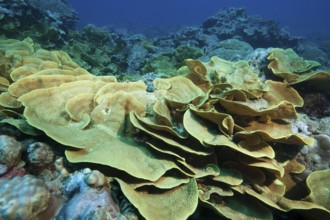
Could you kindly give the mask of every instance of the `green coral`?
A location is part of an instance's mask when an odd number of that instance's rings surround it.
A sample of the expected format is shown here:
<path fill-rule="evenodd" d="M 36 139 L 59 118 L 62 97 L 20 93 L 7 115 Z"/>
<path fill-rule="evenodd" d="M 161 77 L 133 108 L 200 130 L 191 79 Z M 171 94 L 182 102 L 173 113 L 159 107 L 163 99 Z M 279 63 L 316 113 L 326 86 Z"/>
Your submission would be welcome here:
<path fill-rule="evenodd" d="M 153 57 L 146 60 L 146 64 L 141 70 L 145 73 L 151 72 L 160 73 L 164 73 L 170 76 L 172 76 L 176 75 L 176 70 L 183 65 L 184 65 L 186 59 L 193 58 L 197 58 L 203 55 L 203 51 L 200 49 L 192 46 L 182 45 L 176 48 L 173 52 L 157 54 L 157 55 Z"/>
<path fill-rule="evenodd" d="M 185 45 L 181 45 L 177 47 L 174 52 L 174 57 L 176 61 L 176 66 L 174 67 L 178 68 L 184 65 L 186 59 L 196 59 L 204 54 L 202 50 L 196 47 L 192 46 Z"/>
<path fill-rule="evenodd" d="M 308 81 L 309 87 L 315 90 L 329 94 L 328 86 L 330 82 L 330 70 L 318 70 L 320 63 L 316 61 L 310 60 L 305 60 L 301 57 L 296 54 L 292 49 L 288 49 L 284 50 L 282 49 L 276 48 L 271 50 L 268 59 L 270 62 L 267 68 L 271 69 L 274 74 L 275 75 L 282 78 L 291 85 L 306 82 Z"/>
<path fill-rule="evenodd" d="M 146 65 L 141 69 L 144 73 L 154 72 L 159 73 L 163 73 L 169 75 L 174 75 L 174 74 L 176 71 L 175 64 L 177 63 L 169 57 L 167 56 L 161 55 L 157 55 L 157 56 L 148 60 Z"/>
<path fill-rule="evenodd" d="M 69 35 L 70 39 L 70 44 L 65 45 L 62 49 L 66 51 L 73 59 L 76 62 L 82 67 L 86 69 L 96 75 L 110 75 L 117 74 L 123 71 L 123 68 L 125 60 L 115 63 L 111 62 L 112 57 L 117 53 L 125 48 L 127 44 L 126 42 L 119 38 L 114 38 L 106 31 L 91 25 L 83 27 L 82 31 L 71 31 Z"/>

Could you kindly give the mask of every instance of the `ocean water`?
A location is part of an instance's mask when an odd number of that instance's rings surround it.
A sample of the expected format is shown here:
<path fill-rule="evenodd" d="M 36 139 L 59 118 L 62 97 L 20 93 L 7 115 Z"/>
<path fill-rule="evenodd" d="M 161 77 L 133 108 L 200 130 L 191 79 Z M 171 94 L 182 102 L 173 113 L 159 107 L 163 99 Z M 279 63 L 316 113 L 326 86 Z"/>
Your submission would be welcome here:
<path fill-rule="evenodd" d="M 246 8 L 249 15 L 258 15 L 266 19 L 273 19 L 279 22 L 280 26 L 287 27 L 291 34 L 307 37 L 315 39 L 324 38 L 330 35 L 330 0 L 281 0 L 273 1 L 251 0 L 170 0 L 163 1 L 145 0 L 106 0 L 94 0 L 93 2 L 86 0 L 69 0 L 70 3 L 79 14 L 80 19 L 79 26 L 81 27 L 87 24 L 93 24 L 97 26 L 111 25 L 119 27 L 125 27 L 137 31 L 153 26 L 161 28 L 172 27 L 178 25 L 198 25 L 207 18 L 215 14 L 218 10 L 225 9 L 229 7 L 241 7 Z"/>

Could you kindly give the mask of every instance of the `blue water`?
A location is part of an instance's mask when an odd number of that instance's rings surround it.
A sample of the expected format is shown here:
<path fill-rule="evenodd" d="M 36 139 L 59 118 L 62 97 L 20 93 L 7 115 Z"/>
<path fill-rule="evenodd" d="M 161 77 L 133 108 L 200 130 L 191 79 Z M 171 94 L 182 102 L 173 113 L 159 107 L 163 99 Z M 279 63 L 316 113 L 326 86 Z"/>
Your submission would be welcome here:
<path fill-rule="evenodd" d="M 152 26 L 161 27 L 165 27 L 179 25 L 198 25 L 207 18 L 215 14 L 218 10 L 230 7 L 242 7 L 246 8 L 249 15 L 258 15 L 266 19 L 273 19 L 278 21 L 282 27 L 287 27 L 291 34 L 313 38 L 330 36 L 330 0 L 228 0 L 168 0 L 164 1 L 150 0 L 69 0 L 71 4 L 79 14 L 80 20 L 79 27 L 92 23 L 97 26 L 102 26 L 109 25 L 117 27 L 124 27 L 139 30 Z"/>

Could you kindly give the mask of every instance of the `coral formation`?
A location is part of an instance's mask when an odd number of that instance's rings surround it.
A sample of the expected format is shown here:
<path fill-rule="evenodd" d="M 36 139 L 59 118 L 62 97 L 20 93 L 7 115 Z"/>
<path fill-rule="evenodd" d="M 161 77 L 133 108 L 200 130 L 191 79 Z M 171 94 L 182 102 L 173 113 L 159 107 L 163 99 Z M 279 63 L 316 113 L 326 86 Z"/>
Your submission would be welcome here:
<path fill-rule="evenodd" d="M 68 36 L 65 40 L 69 43 L 60 48 L 67 52 L 79 65 L 96 75 L 106 75 L 113 74 L 118 76 L 118 80 L 124 77 L 131 79 L 130 76 L 136 74 L 140 75 L 150 72 L 173 74 L 177 68 L 182 66 L 185 58 L 196 59 L 207 61 L 211 56 L 216 56 L 231 61 L 237 61 L 244 58 L 256 47 L 264 47 L 275 46 L 298 48 L 302 47 L 301 40 L 288 34 L 286 30 L 280 28 L 276 22 L 264 20 L 258 17 L 248 16 L 245 10 L 240 8 L 236 9 L 232 8 L 231 9 L 219 11 L 218 14 L 205 20 L 203 24 L 198 27 L 189 27 L 181 28 L 175 32 L 149 39 L 140 34 L 135 34 L 128 31 L 120 31 L 110 27 L 104 27 L 100 28 L 92 25 L 88 25 L 79 30 L 69 31 Z M 320 59 L 326 60 L 321 54 Z M 214 22 L 213 26 L 209 24 Z M 27 37 L 30 35 L 23 35 Z"/>
<path fill-rule="evenodd" d="M 271 47 L 281 47 L 288 48 L 286 47 L 296 48 L 301 40 L 300 38 L 291 36 L 286 29 L 280 28 L 277 22 L 272 20 L 264 20 L 260 17 L 256 16 L 248 16 L 244 8 L 230 8 L 225 10 L 221 10 L 215 15 L 208 18 L 198 27 L 185 27 L 168 36 L 162 37 L 156 40 L 156 45 L 158 45 L 165 48 L 170 46 L 175 48 L 179 45 L 189 45 L 199 47 L 199 48 L 206 47 L 210 48 L 222 40 L 233 38 L 249 43 L 253 48 L 264 47 L 264 48 Z"/>
<path fill-rule="evenodd" d="M 318 171 L 311 173 L 308 177 L 306 181 L 308 186 L 310 190 L 310 193 L 306 200 L 322 206 L 329 210 L 330 209 L 329 196 L 330 176 L 330 172 L 327 171 L 329 170 L 320 170 L 322 171 Z"/>
<path fill-rule="evenodd" d="M 329 169 L 330 167 L 330 138 L 329 136 L 324 134 L 319 134 L 321 135 L 315 135 L 314 137 L 316 141 L 312 148 L 308 147 L 306 149 L 306 153 L 305 151 L 306 157 L 306 163 L 309 164 L 309 169 L 306 169 L 305 172 L 309 172 L 310 173 L 314 170 L 320 170 Z"/>
<path fill-rule="evenodd" d="M 5 135 L 0 135 L 0 176 L 4 174 L 12 168 L 18 164 L 21 158 L 21 154 L 22 148 L 21 144 L 12 137 Z"/>
<path fill-rule="evenodd" d="M 295 47 L 299 40 L 299 38 L 294 37 L 290 36 L 286 29 L 280 28 L 277 22 L 272 20 L 264 20 L 257 16 L 248 16 L 244 8 L 229 8 L 229 9 L 220 11 L 215 15 L 205 20 L 202 24 L 203 32 L 215 34 L 219 39 L 232 38 L 236 38 L 244 41 L 249 43 L 255 47 L 267 47 L 271 46 L 278 47 Z"/>
<path fill-rule="evenodd" d="M 190 59 L 186 60 L 186 65 L 178 70 L 179 76 L 168 78 L 156 78 L 153 82 L 156 91 L 146 92 L 147 86 L 142 82 L 118 82 L 113 77 L 95 76 L 80 68 L 66 53 L 59 51 L 36 51 L 25 42 L 23 48 L 16 53 L 14 49 L 19 42 L 9 42 L 2 47 L 9 64 L 9 69 L 2 77 L 8 81 L 0 98 L 1 104 L 4 108 L 20 113 L 20 105 L 24 110 L 22 120 L 26 120 L 29 125 L 41 130 L 49 137 L 67 147 L 65 151 L 66 158 L 72 163 L 94 164 L 106 167 L 110 175 L 116 178 L 124 194 L 146 219 L 164 219 L 168 218 L 185 219 L 194 213 L 199 203 L 208 207 L 223 217 L 235 219 L 272 219 L 273 212 L 296 212 L 312 218 L 318 216 L 329 219 L 330 213 L 326 204 L 326 197 L 315 196 L 329 189 L 325 185 L 329 170 L 312 172 L 307 179 L 307 184 L 304 189 L 295 193 L 291 191 L 297 185 L 293 175 L 302 173 L 305 167 L 296 160 L 294 152 L 303 145 L 313 145 L 313 139 L 292 129 L 292 120 L 297 118 L 296 107 L 303 106 L 303 100 L 297 91 L 286 83 L 269 80 L 263 81 L 249 68 L 249 64 L 242 60 L 231 62 L 213 56 L 208 62 Z M 88 213 L 69 213 L 70 217 L 97 215 L 106 215 L 103 209 L 99 210 L 95 207 L 99 205 L 106 207 L 113 202 L 107 200 L 106 204 L 96 202 L 88 208 L 88 204 L 84 203 L 86 196 L 105 197 L 109 199 L 109 191 L 101 187 L 106 183 L 99 172 L 88 170 L 70 177 L 84 180 L 79 182 L 93 187 L 87 189 L 77 184 L 67 185 L 69 194 L 79 188 L 81 193 L 74 195 L 61 212 L 64 216 L 68 216 L 68 209 L 76 205 L 87 208 Z M 294 62 L 275 58 L 275 51 L 280 49 L 273 49 L 270 53 L 270 68 L 277 74 L 278 67 L 286 67 L 290 69 Z M 316 179 L 321 179 L 314 186 L 309 183 Z M 19 58 L 12 55 L 19 52 Z M 303 64 L 302 69 L 306 63 L 293 58 Z M 105 190 L 96 189 L 98 186 Z M 274 65 L 274 59 L 278 65 Z"/>
<path fill-rule="evenodd" d="M 206 55 L 197 59 L 203 59 L 207 60 L 211 57 L 213 56 L 217 56 L 223 59 L 230 61 L 236 61 L 245 59 L 249 54 L 253 52 L 253 49 L 251 45 L 243 41 L 234 38 L 230 38 L 232 39 L 223 40 L 214 45 L 214 47 L 209 50 L 205 50 Z M 195 58 L 193 57 L 188 57 L 191 58 Z"/>
<path fill-rule="evenodd" d="M 78 21 L 77 13 L 68 5 L 67 1 L 59 0 L 41 1 L 43 0 L 22 0 L 13 2 L 7 1 L 0 1 L 0 13 L 1 17 L 0 22 L 1 24 L 0 29 L 2 37 L 20 39 L 28 37 L 28 36 L 42 44 L 44 48 L 52 48 L 55 46 L 63 45 L 68 36 L 68 31 L 75 26 Z"/>
<path fill-rule="evenodd" d="M 61 220 L 72 219 L 117 219 L 120 214 L 119 208 L 112 198 L 111 193 L 109 189 L 106 185 L 107 181 L 103 174 L 96 170 L 91 170 L 87 168 L 83 170 L 78 172 L 78 171 L 70 175 L 67 180 L 63 191 L 65 195 L 72 197 L 68 202 L 64 204 L 57 214 L 55 218 Z"/>
<path fill-rule="evenodd" d="M 259 73 L 259 76 L 260 78 L 265 80 L 266 78 L 265 74 L 261 75 L 263 73 L 267 66 L 267 58 L 271 49 L 271 48 L 266 49 L 260 48 L 258 48 L 256 49 L 246 57 L 247 61 L 249 64 L 249 68 L 254 72 Z"/>
<path fill-rule="evenodd" d="M 7 179 L 0 179 L 0 218 L 5 220 L 26 219 L 36 219 L 40 213 L 42 213 L 48 207 L 50 200 L 51 196 L 48 190 L 46 185 L 40 180 L 30 175 L 26 175 L 22 177 L 17 176 L 9 180 Z"/>
<path fill-rule="evenodd" d="M 308 42 L 304 42 L 300 44 L 300 46 L 299 55 L 303 57 L 305 58 L 303 59 L 314 60 L 320 63 L 321 63 L 322 67 L 328 68 L 330 63 L 329 62 L 329 57 L 326 51 L 322 50 L 325 48 L 322 48 L 322 43 L 319 47 L 317 44 Z"/>
<path fill-rule="evenodd" d="M 74 31 L 70 32 L 70 39 L 69 44 L 64 46 L 63 49 L 68 52 L 80 66 L 86 69 L 96 75 L 118 75 L 122 77 L 119 73 L 128 72 L 134 74 L 140 71 L 141 67 L 145 66 L 146 60 L 150 55 L 149 54 L 152 50 L 153 45 L 142 35 L 125 36 L 121 33 L 116 32 L 114 29 L 108 28 L 99 28 L 89 24 L 80 31 Z"/>
<path fill-rule="evenodd" d="M 330 94 L 328 88 L 330 77 L 330 70 L 316 70 L 320 66 L 320 62 L 309 60 L 305 60 L 301 57 L 296 54 L 292 49 L 285 49 L 275 48 L 270 51 L 270 54 L 268 58 L 270 62 L 268 66 L 276 76 L 283 78 L 291 85 L 308 81 L 309 86 L 314 88 L 315 90 L 320 91 L 326 94 Z"/>
<path fill-rule="evenodd" d="M 32 165 L 30 166 L 41 168 L 41 169 L 51 165 L 55 160 L 55 156 L 49 145 L 46 144 L 41 142 L 35 142 L 30 144 L 29 144 L 27 148 L 27 157 L 29 165 Z"/>

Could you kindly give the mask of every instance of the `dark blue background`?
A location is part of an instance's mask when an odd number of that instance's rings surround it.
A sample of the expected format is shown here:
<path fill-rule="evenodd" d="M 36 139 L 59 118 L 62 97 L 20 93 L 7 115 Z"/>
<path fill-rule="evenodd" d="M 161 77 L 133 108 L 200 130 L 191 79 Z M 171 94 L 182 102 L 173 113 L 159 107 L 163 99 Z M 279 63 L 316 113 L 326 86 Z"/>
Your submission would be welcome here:
<path fill-rule="evenodd" d="M 80 20 L 79 26 L 83 26 L 90 23 L 100 26 L 108 25 L 141 29 L 151 26 L 159 26 L 164 27 L 178 24 L 185 25 L 198 25 L 206 18 L 213 15 L 220 9 L 231 7 L 243 7 L 247 9 L 249 15 L 259 15 L 265 18 L 278 20 L 280 25 L 287 27 L 291 33 L 302 36 L 329 36 L 330 30 L 330 0 L 165 0 L 92 0 L 68 0 L 79 14 Z"/>

